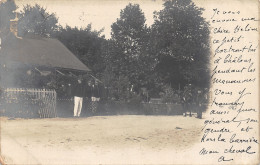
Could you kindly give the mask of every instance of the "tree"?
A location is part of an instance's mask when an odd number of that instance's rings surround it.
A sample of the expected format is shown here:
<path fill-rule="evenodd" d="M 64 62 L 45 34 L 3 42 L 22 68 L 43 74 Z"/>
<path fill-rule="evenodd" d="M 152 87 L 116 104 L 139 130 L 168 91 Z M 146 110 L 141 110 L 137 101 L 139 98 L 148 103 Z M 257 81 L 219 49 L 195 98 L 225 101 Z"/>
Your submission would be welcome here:
<path fill-rule="evenodd" d="M 209 42 L 209 25 L 202 16 L 203 9 L 198 7 L 190 0 L 169 0 L 164 3 L 164 9 L 154 13 L 155 22 L 152 26 L 152 35 L 154 39 L 151 40 L 152 43 L 151 52 L 157 61 L 156 72 L 161 78 L 164 83 L 168 83 L 177 88 L 179 83 L 183 85 L 183 86 L 188 83 L 192 83 L 198 85 L 205 86 L 209 86 L 209 74 L 208 70 L 210 49 Z"/>
<path fill-rule="evenodd" d="M 10 20 L 15 18 L 15 11 L 17 7 L 16 6 L 13 0 L 8 0 L 4 2 L 0 2 L 0 31 L 2 32 L 8 30 L 9 30 L 10 24 Z"/>
<path fill-rule="evenodd" d="M 127 78 L 130 82 L 130 86 L 134 86 L 135 91 L 138 92 L 141 87 L 147 85 L 146 78 L 147 72 L 150 67 L 149 55 L 147 53 L 147 45 L 149 37 L 149 30 L 145 23 L 146 20 L 144 14 L 140 8 L 139 4 L 133 4 L 129 3 L 120 13 L 120 18 L 116 19 L 118 20 L 112 24 L 111 46 L 110 58 L 109 62 L 113 72 L 117 78 L 119 82 L 121 77 Z M 130 87 L 127 88 L 130 89 Z"/>
<path fill-rule="evenodd" d="M 51 36 L 53 32 L 57 31 L 58 27 L 57 22 L 58 24 L 58 19 L 53 12 L 51 14 L 46 11 L 46 8 L 44 8 L 36 4 L 37 5 L 33 6 L 28 5 L 24 6 L 22 11 L 19 13 L 18 30 L 18 34 L 21 36 L 23 36 L 29 33 L 37 35 L 44 37 L 49 37 Z"/>
<path fill-rule="evenodd" d="M 93 30 L 91 24 L 90 24 L 85 28 L 80 28 L 80 29 L 76 27 L 74 28 L 67 26 L 65 28 L 61 27 L 59 29 L 53 36 L 53 37 L 57 38 L 73 53 L 85 64 L 92 70 L 93 74 L 98 74 L 102 73 L 105 67 L 103 61 L 101 54 L 102 56 L 102 47 L 104 42 L 106 42 L 103 35 L 102 37 L 101 34 L 103 30 L 104 29 L 102 29 L 98 31 Z"/>

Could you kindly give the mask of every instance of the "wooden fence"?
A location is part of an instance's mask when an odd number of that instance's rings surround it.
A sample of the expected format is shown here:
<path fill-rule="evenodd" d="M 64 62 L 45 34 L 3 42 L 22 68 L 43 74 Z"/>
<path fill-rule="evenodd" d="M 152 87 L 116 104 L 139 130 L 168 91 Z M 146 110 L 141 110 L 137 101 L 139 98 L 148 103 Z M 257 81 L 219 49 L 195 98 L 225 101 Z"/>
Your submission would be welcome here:
<path fill-rule="evenodd" d="M 83 104 L 81 114 L 82 117 L 88 116 L 103 115 L 182 115 L 183 113 L 183 108 L 181 104 L 175 104 L 155 103 L 131 103 L 116 101 L 106 100 L 108 101 L 100 100 L 97 104 L 97 111 L 93 112 L 93 110 L 91 106 L 91 100 L 84 98 L 83 100 Z M 73 116 L 73 112 L 74 100 L 73 98 L 69 98 L 67 99 L 57 99 L 57 113 L 59 117 L 69 117 Z"/>
<path fill-rule="evenodd" d="M 1 98 L 1 115 L 11 117 L 33 118 L 38 118 L 36 117 L 45 118 L 55 117 L 57 116 L 56 111 L 56 94 L 55 90 L 39 89 L 17 88 L 7 88 L 2 91 Z"/>
<path fill-rule="evenodd" d="M 30 118 L 39 118 L 62 117 L 73 117 L 74 98 L 57 98 L 55 90 L 39 89 L 17 88 L 7 88 L 0 92 L 1 99 L 0 100 L 0 115 L 3 116 L 13 117 Z M 182 115 L 183 111 L 183 108 L 181 104 L 173 104 L 151 103 L 129 103 L 116 101 L 102 100 L 97 103 L 97 109 L 93 112 L 91 100 L 84 98 L 81 116 L 104 115 Z M 204 112 L 207 107 L 206 103 L 202 108 Z M 192 112 L 196 112 L 195 104 L 192 109 Z"/>
<path fill-rule="evenodd" d="M 150 115 L 182 115 L 183 111 L 183 108 L 181 104 L 174 104 L 158 103 L 143 103 L 142 106 L 144 110 L 145 114 Z"/>

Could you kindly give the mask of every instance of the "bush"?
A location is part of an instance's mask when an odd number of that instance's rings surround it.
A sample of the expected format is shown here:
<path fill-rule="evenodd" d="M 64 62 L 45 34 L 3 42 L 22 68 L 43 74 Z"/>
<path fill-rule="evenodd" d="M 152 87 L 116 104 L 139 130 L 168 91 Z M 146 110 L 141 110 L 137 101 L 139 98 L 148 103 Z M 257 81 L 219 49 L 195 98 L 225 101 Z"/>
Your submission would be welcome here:
<path fill-rule="evenodd" d="M 180 103 L 180 101 L 179 92 L 168 85 L 165 85 L 163 88 L 163 92 L 161 94 L 162 102 L 165 103 Z"/>

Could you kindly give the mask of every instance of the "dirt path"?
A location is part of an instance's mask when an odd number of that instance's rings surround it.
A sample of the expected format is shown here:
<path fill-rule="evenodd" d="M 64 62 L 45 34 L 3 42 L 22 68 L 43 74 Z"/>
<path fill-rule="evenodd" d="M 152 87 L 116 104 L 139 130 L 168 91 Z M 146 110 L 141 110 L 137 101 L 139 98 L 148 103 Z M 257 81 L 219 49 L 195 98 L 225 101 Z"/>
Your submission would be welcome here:
<path fill-rule="evenodd" d="M 92 164 L 107 163 L 112 164 L 116 163 L 139 164 L 143 162 L 155 164 L 160 163 L 171 163 L 175 158 L 168 160 L 167 154 L 176 155 L 181 152 L 183 153 L 188 152 L 191 147 L 199 141 L 202 125 L 202 121 L 193 117 L 171 116 L 99 116 L 101 117 L 75 118 L 35 119 L 26 120 L 24 119 L 8 120 L 5 118 L 1 118 L 1 148 L 4 159 L 7 164 Z"/>

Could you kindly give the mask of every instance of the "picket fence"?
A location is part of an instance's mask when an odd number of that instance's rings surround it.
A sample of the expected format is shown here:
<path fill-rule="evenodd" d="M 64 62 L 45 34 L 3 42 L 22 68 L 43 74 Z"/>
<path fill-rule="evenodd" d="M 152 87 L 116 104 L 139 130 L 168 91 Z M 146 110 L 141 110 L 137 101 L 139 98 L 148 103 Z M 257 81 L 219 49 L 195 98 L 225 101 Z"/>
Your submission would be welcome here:
<path fill-rule="evenodd" d="M 46 118 L 55 117 L 57 116 L 56 109 L 56 99 L 57 95 L 55 91 L 55 90 L 44 89 L 26 88 L 8 88 L 4 89 L 1 95 L 1 115 L 12 117 L 34 118 L 40 117 L 41 118 Z"/>

